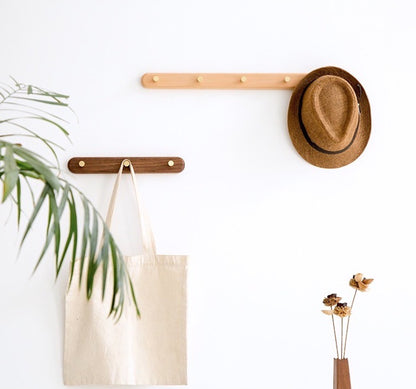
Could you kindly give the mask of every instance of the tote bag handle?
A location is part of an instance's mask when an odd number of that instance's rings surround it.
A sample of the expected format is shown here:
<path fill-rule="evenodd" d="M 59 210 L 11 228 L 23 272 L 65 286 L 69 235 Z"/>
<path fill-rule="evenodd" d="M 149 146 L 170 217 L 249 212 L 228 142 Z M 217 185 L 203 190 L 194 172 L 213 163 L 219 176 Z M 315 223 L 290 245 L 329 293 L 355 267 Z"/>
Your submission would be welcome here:
<path fill-rule="evenodd" d="M 117 175 L 112 194 L 106 218 L 106 224 L 109 230 L 110 229 L 116 200 L 121 178 L 124 165 L 125 162 L 129 162 L 130 175 L 132 180 L 133 185 L 138 209 L 138 216 L 140 225 L 141 235 L 144 252 L 146 254 L 156 256 L 156 247 L 153 233 L 152 232 L 149 220 L 142 205 L 142 202 L 139 195 L 135 174 L 132 164 L 128 159 L 124 159 L 121 163 L 120 168 Z"/>

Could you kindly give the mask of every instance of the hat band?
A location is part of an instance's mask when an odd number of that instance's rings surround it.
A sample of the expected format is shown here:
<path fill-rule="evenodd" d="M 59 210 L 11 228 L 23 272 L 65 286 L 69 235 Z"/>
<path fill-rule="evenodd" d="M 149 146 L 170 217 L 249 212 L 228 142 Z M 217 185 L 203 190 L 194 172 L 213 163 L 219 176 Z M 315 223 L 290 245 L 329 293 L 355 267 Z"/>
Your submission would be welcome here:
<path fill-rule="evenodd" d="M 359 84 L 357 85 L 360 91 L 360 95 L 359 97 L 355 91 L 358 102 L 359 113 L 357 126 L 352 137 L 351 142 L 347 146 L 340 150 L 334 151 L 327 150 L 322 148 L 312 141 L 303 123 L 301 115 L 301 109 L 303 101 L 304 95 L 307 89 L 312 82 L 306 86 L 301 96 L 300 101 L 298 112 L 298 117 L 301 129 L 304 136 L 309 145 L 319 152 L 332 155 L 339 154 L 345 152 L 353 143 L 357 135 L 360 123 L 361 111 L 359 101 L 360 103 L 361 92 L 361 88 Z"/>

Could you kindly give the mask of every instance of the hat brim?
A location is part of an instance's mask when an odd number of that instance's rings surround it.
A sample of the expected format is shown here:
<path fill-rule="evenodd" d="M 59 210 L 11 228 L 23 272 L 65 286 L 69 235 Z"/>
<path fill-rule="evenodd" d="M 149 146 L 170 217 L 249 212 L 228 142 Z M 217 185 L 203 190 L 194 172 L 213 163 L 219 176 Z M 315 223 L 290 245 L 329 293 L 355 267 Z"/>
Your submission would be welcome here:
<path fill-rule="evenodd" d="M 306 75 L 299 83 L 294 90 L 289 104 L 288 115 L 288 127 L 290 136 L 293 144 L 298 153 L 307 161 L 316 166 L 324 168 L 338 168 L 349 164 L 358 158 L 364 150 L 369 140 L 371 129 L 371 118 L 370 105 L 364 89 L 360 83 L 350 74 L 342 69 L 335 67 L 324 67 L 313 71 Z M 300 115 L 301 104 L 304 93 L 309 85 L 318 78 L 325 75 L 332 75 L 340 77 L 347 81 L 355 91 L 360 107 L 360 119 L 358 128 L 354 140 L 349 147 L 345 151 L 336 154 L 326 153 L 318 150 L 311 145 L 306 138 L 302 130 Z"/>

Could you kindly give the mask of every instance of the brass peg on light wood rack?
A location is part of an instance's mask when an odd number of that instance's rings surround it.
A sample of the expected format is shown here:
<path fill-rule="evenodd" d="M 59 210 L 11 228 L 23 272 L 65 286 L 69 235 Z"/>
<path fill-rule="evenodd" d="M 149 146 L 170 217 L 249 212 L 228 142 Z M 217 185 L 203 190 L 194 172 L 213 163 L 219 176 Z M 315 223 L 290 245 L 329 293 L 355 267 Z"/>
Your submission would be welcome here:
<path fill-rule="evenodd" d="M 248 73 L 243 75 L 239 74 L 225 73 L 147 73 L 142 76 L 142 84 L 145 88 L 168 89 L 265 89 L 293 89 L 305 75 L 300 73 Z"/>
<path fill-rule="evenodd" d="M 68 168 L 72 173 L 85 174 L 98 174 L 117 173 L 122 162 L 124 167 L 123 172 L 127 173 L 130 169 L 127 169 L 131 163 L 136 173 L 178 173 L 184 170 L 185 164 L 184 160 L 179 157 L 76 157 L 68 160 Z"/>

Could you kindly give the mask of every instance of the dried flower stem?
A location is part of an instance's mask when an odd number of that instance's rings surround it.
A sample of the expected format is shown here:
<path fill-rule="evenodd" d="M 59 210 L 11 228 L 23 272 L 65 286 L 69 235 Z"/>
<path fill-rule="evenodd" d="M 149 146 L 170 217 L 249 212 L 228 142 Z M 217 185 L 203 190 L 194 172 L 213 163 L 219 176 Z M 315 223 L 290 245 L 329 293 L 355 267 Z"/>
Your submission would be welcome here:
<path fill-rule="evenodd" d="M 343 317 L 341 317 L 341 358 L 343 358 Z"/>
<path fill-rule="evenodd" d="M 343 358 L 345 358 L 345 353 L 347 342 L 349 328 L 350 320 L 351 315 L 348 316 L 348 317 L 346 329 L 345 339 L 344 346 L 343 350 L 344 350 L 342 357 Z M 351 305 L 351 313 L 357 293 L 358 288 L 357 290 L 356 288 L 355 290 Z"/>
<path fill-rule="evenodd" d="M 338 344 L 336 332 L 334 316 L 333 314 L 331 315 L 333 327 L 334 333 L 335 342 L 337 355 L 337 359 L 339 359 L 339 355 Z M 331 311 L 333 308 L 333 306 L 331 306 Z"/>

